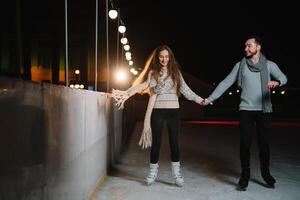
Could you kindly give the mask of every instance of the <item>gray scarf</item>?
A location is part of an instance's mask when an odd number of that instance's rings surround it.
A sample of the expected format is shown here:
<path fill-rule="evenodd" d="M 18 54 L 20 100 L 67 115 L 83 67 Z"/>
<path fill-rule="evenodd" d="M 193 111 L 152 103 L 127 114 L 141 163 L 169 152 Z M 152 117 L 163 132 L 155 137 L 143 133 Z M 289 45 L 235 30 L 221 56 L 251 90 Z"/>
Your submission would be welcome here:
<path fill-rule="evenodd" d="M 258 64 L 253 64 L 252 60 L 244 57 L 240 62 L 239 70 L 238 75 L 238 87 L 242 89 L 243 83 L 243 77 L 242 75 L 244 71 L 245 66 L 247 66 L 251 72 L 260 72 L 261 81 L 262 99 L 262 103 L 263 113 L 268 113 L 272 112 L 271 95 L 270 89 L 266 87 L 269 80 L 269 75 L 267 67 L 267 60 L 265 56 L 261 54 L 259 60 Z"/>

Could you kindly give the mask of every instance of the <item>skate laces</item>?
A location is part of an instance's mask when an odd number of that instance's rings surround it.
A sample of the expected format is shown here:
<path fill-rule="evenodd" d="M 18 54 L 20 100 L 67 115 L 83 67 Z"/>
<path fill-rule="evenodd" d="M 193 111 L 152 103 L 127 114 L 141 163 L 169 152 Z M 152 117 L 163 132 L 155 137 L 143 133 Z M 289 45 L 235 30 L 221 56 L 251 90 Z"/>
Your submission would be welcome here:
<path fill-rule="evenodd" d="M 157 174 L 157 170 L 158 171 L 156 168 L 150 168 L 148 175 L 148 178 L 155 178 Z"/>
<path fill-rule="evenodd" d="M 174 178 L 178 179 L 182 179 L 183 178 L 181 172 L 180 168 L 179 167 L 174 169 L 174 173 L 173 174 Z"/>

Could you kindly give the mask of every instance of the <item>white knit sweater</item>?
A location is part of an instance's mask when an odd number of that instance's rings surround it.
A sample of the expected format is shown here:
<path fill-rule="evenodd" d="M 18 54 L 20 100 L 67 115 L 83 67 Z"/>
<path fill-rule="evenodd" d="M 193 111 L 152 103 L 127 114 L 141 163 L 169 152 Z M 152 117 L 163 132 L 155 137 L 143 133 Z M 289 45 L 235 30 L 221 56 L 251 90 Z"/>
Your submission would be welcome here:
<path fill-rule="evenodd" d="M 149 85 L 154 94 L 157 94 L 156 103 L 155 101 L 154 108 L 179 108 L 178 96 L 177 96 L 176 92 L 176 88 L 172 79 L 170 76 L 166 77 L 167 73 L 166 72 L 161 76 L 160 76 L 158 80 L 159 84 L 152 76 Z M 180 80 L 181 82 L 180 91 L 186 99 L 196 102 L 196 103 L 202 101 L 203 99 L 192 91 L 185 82 L 181 74 L 180 75 Z"/>
<path fill-rule="evenodd" d="M 119 108 L 123 108 L 125 101 L 131 96 L 139 92 L 144 90 L 149 87 L 151 92 L 150 98 L 149 99 L 144 121 L 144 127 L 139 141 L 139 145 L 144 149 L 150 147 L 152 143 L 152 133 L 150 123 L 151 115 L 153 108 L 161 108 L 166 109 L 179 108 L 178 97 L 176 93 L 176 88 L 170 76 L 167 76 L 167 71 L 165 67 L 161 72 L 161 73 L 159 78 L 157 82 L 152 76 L 152 72 L 149 72 L 147 80 L 143 83 L 131 87 L 125 91 L 117 90 L 113 90 L 112 97 L 116 100 L 116 104 Z M 197 95 L 188 87 L 180 73 L 180 80 L 181 82 L 180 91 L 188 100 L 192 100 L 196 102 L 196 103 L 200 103 L 203 99 Z"/>

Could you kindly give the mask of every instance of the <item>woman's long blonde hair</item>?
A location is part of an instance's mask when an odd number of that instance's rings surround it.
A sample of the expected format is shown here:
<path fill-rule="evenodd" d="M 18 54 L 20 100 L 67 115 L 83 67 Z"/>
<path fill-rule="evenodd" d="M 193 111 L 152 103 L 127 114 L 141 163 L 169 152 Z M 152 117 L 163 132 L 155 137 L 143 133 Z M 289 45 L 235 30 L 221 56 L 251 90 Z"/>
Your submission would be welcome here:
<path fill-rule="evenodd" d="M 176 90 L 177 96 L 180 96 L 180 88 L 181 84 L 180 77 L 180 66 L 176 60 L 174 55 L 171 49 L 166 45 L 160 45 L 153 51 L 147 60 L 145 66 L 143 70 L 140 74 L 135 80 L 132 85 L 136 85 L 144 82 L 148 77 L 149 72 L 152 71 L 152 76 L 158 83 L 158 78 L 160 74 L 160 70 L 162 66 L 159 61 L 159 53 L 164 50 L 167 50 L 169 54 L 169 61 L 167 66 L 168 72 L 168 76 L 170 76 L 173 81 L 174 85 L 175 88 L 176 86 Z M 149 88 L 148 88 L 141 92 L 142 94 L 146 93 L 150 93 Z"/>

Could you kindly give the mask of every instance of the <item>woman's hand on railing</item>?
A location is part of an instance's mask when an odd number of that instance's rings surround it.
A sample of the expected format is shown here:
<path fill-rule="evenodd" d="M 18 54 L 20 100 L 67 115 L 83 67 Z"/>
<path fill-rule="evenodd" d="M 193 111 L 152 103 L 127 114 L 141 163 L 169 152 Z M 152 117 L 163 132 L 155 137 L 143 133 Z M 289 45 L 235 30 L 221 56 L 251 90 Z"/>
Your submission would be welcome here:
<path fill-rule="evenodd" d="M 112 91 L 112 96 L 113 98 L 116 102 L 116 106 L 117 106 L 119 110 L 124 108 L 124 104 L 125 102 L 130 96 L 127 91 L 115 90 L 114 88 Z"/>

